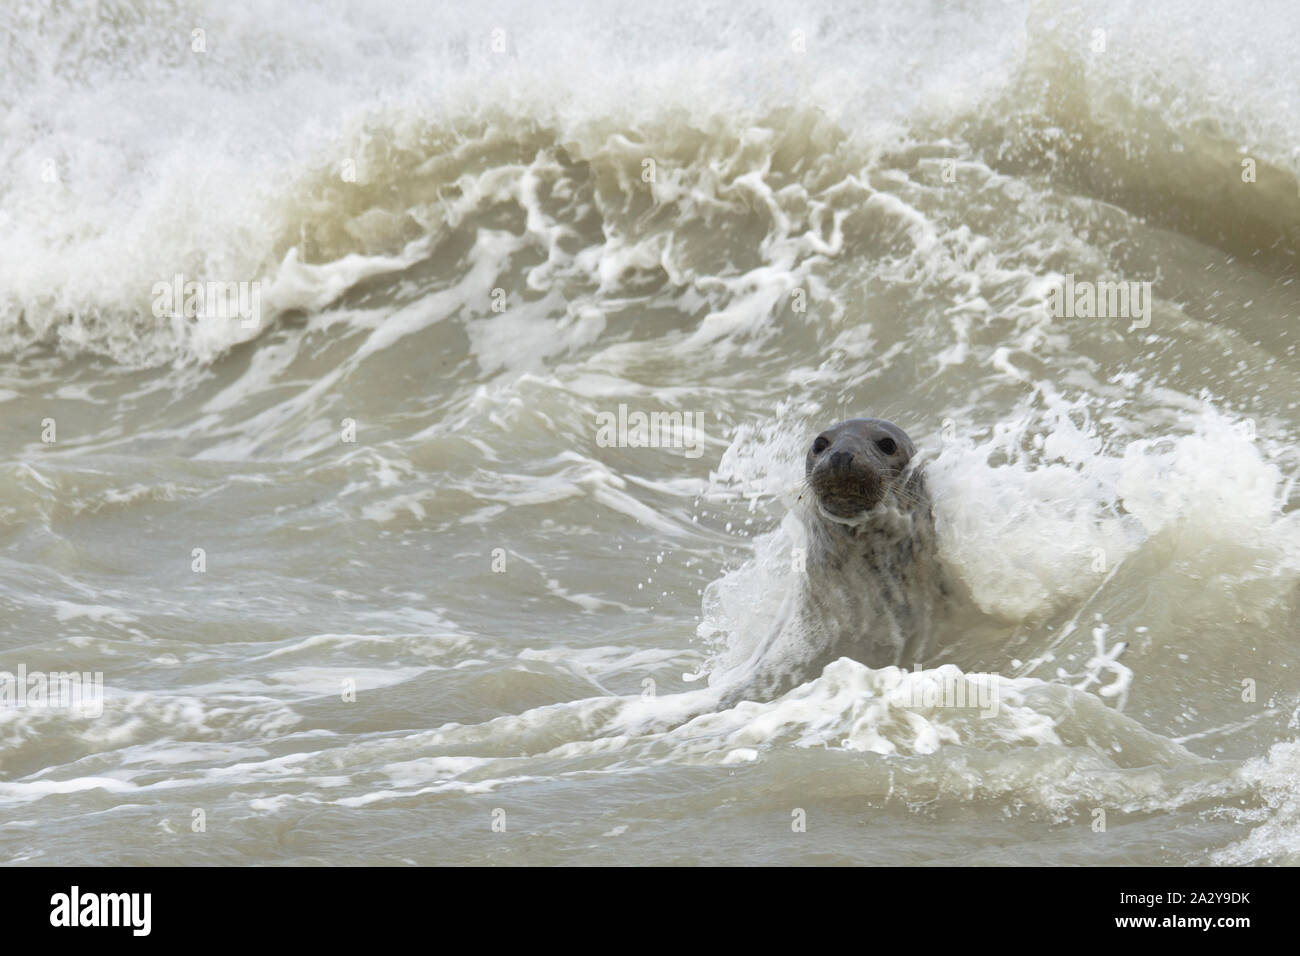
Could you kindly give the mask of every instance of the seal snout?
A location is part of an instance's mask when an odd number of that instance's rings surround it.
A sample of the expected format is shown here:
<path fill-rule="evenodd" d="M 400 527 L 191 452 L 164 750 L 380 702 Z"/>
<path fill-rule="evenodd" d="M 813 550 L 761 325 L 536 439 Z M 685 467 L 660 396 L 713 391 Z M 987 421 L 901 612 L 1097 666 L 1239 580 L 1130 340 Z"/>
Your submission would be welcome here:
<path fill-rule="evenodd" d="M 837 517 L 852 518 L 875 507 L 883 496 L 883 482 L 881 472 L 868 458 L 841 450 L 826 458 L 825 462 L 815 467 L 810 476 L 810 483 L 822 508 Z"/>

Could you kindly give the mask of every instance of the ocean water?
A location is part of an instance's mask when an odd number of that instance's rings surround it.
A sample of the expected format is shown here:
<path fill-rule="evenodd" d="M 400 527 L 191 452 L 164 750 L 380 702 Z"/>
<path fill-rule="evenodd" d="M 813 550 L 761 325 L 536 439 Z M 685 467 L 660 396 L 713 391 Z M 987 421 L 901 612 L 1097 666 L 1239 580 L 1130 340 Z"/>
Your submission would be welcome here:
<path fill-rule="evenodd" d="M 1300 351 L 1300 22 L 1290 2 L 587 3 L 122 3 L 6 4 L 0 12 L 0 861 L 11 864 L 1294 864 L 1300 861 Z M 975 605 L 931 662 L 909 671 L 840 659 L 781 698 L 710 709 L 707 681 L 752 652 L 796 584 L 794 503 L 807 442 L 830 422 L 861 414 L 897 421 L 926 453 L 943 559 Z M 684 416 L 654 444 L 602 441 L 599 424 L 620 412 Z M 65 673 L 90 674 L 80 706 L 37 688 Z M 1098 283 L 1123 283 L 1129 302 L 1088 300 Z"/>

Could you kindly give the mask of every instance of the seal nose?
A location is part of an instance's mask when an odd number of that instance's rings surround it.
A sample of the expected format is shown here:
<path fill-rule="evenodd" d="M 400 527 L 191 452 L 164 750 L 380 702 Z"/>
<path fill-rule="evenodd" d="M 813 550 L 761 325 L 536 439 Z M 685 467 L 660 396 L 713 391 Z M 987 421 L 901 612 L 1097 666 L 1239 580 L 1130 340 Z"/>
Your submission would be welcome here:
<path fill-rule="evenodd" d="M 829 467 L 835 470 L 846 470 L 852 462 L 853 456 L 851 453 L 843 451 L 836 451 L 829 457 Z"/>

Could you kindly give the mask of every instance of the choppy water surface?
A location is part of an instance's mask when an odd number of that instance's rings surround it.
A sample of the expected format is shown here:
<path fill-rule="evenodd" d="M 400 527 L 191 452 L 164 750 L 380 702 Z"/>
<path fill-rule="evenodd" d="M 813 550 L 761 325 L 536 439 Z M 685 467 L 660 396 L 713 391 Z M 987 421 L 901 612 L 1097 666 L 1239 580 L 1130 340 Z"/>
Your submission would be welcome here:
<path fill-rule="evenodd" d="M 102 714 L 49 706 L 0 706 L 0 855 L 7 863 L 1294 863 L 1300 860 L 1300 490 L 1296 489 L 1300 210 L 1300 26 L 1289 4 L 935 4 L 581 5 L 191 4 L 159 1 L 75 11 L 18 3 L 0 15 L 0 597 L 0 671 L 103 673 Z M 894 419 L 927 451 L 944 558 L 976 602 L 960 636 L 916 673 L 840 660 L 781 699 L 699 711 L 706 676 L 746 656 L 793 587 L 791 506 L 809 439 L 831 421 L 863 413 Z M 678 448 L 598 442 L 597 421 L 620 407 L 701 415 Z M 175 278 L 257 285 L 257 321 L 153 307 Z M 1065 283 L 1131 282 L 1151 295 L 1133 316 L 1052 307 Z M 960 686 L 997 708 L 955 707 L 940 692 Z"/>

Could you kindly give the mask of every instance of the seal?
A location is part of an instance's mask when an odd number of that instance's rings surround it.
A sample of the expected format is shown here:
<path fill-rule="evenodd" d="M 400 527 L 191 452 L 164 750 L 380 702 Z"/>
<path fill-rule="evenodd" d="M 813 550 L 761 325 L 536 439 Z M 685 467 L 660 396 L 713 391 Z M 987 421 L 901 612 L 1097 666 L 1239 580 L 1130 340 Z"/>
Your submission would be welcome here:
<path fill-rule="evenodd" d="M 929 643 L 933 618 L 950 593 L 938 555 L 932 504 L 915 446 L 906 433 L 894 423 L 876 418 L 859 418 L 842 421 L 815 436 L 805 461 L 805 490 L 797 503 L 806 537 L 806 568 L 769 635 L 742 667 L 729 672 L 727 699 L 771 699 L 820 674 L 826 665 L 845 655 L 873 668 L 919 662 Z"/>

